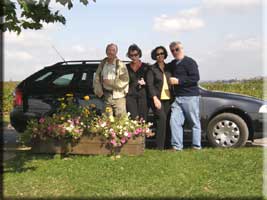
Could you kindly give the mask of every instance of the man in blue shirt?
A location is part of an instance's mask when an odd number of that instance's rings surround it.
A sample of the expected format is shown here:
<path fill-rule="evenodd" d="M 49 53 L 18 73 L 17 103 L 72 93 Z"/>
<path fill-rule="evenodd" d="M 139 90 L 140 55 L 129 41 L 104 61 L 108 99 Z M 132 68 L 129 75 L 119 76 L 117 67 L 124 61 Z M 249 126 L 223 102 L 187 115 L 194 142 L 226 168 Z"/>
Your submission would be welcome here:
<path fill-rule="evenodd" d="M 192 145 L 194 149 L 201 149 L 201 129 L 199 111 L 199 95 L 198 82 L 200 78 L 197 64 L 191 57 L 185 56 L 183 46 L 181 42 L 172 42 L 169 46 L 173 56 L 174 60 L 170 63 L 170 68 L 172 72 L 172 77 L 170 77 L 169 82 L 173 87 L 173 91 L 175 99 L 171 106 L 171 113 L 170 124 L 172 136 L 171 140 L 171 144 L 174 150 L 183 150 L 183 127 L 185 120 L 188 122 L 190 127 L 191 127 L 193 136 Z"/>

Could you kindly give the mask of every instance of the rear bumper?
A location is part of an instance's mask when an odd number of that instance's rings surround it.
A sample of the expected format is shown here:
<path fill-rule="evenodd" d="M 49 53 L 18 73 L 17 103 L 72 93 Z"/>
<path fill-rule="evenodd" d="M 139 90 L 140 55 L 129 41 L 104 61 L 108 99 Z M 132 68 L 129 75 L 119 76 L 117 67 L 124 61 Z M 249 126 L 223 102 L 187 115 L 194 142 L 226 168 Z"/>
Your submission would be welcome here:
<path fill-rule="evenodd" d="M 38 119 L 39 117 L 38 115 L 34 113 L 30 113 L 26 112 L 24 113 L 22 109 L 18 107 L 19 108 L 14 108 L 10 114 L 10 122 L 13 127 L 19 132 L 23 132 L 26 128 L 27 124 L 27 121 L 31 119 Z"/>

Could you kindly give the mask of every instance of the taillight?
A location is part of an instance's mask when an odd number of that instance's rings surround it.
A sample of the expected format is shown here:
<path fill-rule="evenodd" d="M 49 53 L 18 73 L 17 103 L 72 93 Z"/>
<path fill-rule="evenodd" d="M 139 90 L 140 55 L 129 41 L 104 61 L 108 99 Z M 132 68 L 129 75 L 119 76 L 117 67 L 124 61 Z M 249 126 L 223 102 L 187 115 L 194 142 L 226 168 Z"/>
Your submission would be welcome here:
<path fill-rule="evenodd" d="M 21 90 L 20 89 L 16 89 L 14 93 L 14 97 L 13 104 L 14 107 L 18 106 L 22 106 L 23 102 L 23 94 Z"/>

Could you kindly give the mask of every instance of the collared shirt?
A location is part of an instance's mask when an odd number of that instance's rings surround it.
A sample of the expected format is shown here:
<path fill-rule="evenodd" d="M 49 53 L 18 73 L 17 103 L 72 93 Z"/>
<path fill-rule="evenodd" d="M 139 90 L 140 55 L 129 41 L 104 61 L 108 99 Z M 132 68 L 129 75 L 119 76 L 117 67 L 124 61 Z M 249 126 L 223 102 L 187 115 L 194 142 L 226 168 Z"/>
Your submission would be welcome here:
<path fill-rule="evenodd" d="M 176 60 L 176 65 L 177 65 L 182 62 L 183 59 L 179 60 Z"/>
<path fill-rule="evenodd" d="M 109 90 L 113 90 L 115 78 L 116 78 L 116 62 L 115 58 L 112 64 L 111 64 L 107 62 L 104 64 L 103 69 L 101 74 L 102 76 L 103 81 L 103 85 L 104 89 Z"/>

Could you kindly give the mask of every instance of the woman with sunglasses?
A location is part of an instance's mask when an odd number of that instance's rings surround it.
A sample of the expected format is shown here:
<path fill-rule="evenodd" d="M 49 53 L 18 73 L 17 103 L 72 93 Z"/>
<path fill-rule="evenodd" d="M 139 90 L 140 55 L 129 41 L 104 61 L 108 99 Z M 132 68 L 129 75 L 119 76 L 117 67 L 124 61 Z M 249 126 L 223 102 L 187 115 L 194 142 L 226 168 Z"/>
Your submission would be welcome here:
<path fill-rule="evenodd" d="M 133 44 L 129 46 L 128 50 L 127 55 L 131 60 L 131 62 L 126 65 L 128 70 L 129 78 L 129 89 L 128 93 L 126 97 L 126 104 L 127 112 L 129 112 L 132 119 L 141 118 L 142 118 L 147 121 L 147 114 L 148 110 L 147 105 L 146 81 L 145 79 L 148 68 L 148 65 L 142 62 L 140 59 L 142 56 L 142 52 L 140 48 L 135 44 Z"/>
<path fill-rule="evenodd" d="M 162 46 L 157 46 L 151 53 L 152 60 L 156 60 L 156 62 L 150 69 L 147 73 L 147 85 L 149 97 L 151 98 L 152 103 L 152 109 L 154 113 L 154 120 L 156 124 L 156 136 L 157 148 L 163 150 L 166 144 L 169 144 L 170 137 L 169 130 L 169 112 L 171 96 L 170 91 L 170 87 L 167 80 L 170 78 L 171 74 L 164 60 L 168 57 L 167 50 Z"/>

